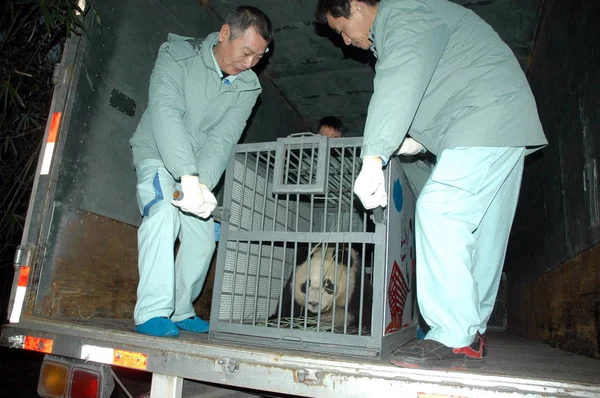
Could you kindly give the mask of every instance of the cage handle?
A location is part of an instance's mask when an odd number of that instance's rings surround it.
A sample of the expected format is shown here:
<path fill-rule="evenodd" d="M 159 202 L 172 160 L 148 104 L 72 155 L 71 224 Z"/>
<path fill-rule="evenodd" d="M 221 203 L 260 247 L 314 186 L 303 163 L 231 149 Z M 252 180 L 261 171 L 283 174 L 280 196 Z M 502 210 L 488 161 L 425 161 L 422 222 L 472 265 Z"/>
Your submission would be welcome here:
<path fill-rule="evenodd" d="M 372 218 L 375 223 L 384 223 L 385 219 L 384 208 L 380 206 L 378 206 L 372 210 Z"/>
<path fill-rule="evenodd" d="M 296 133 L 292 133 L 287 136 L 290 137 L 300 137 L 309 136 L 313 136 L 317 135 L 317 134 L 310 132 L 300 132 Z"/>

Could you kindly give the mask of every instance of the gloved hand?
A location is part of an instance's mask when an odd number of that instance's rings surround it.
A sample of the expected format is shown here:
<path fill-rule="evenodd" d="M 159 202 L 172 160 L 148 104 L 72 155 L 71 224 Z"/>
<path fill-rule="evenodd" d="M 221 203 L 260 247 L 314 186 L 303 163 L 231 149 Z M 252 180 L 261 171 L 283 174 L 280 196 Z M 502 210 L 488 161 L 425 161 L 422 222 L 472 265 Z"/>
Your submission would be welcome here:
<path fill-rule="evenodd" d="M 372 209 L 379 206 L 384 207 L 387 205 L 387 195 L 385 191 L 385 180 L 382 168 L 382 161 L 380 157 L 376 156 L 372 157 L 364 157 L 361 170 L 354 184 L 354 192 L 359 198 L 366 209 Z"/>
<path fill-rule="evenodd" d="M 206 209 L 205 210 L 205 214 L 204 216 L 200 215 L 200 217 L 204 218 L 208 218 L 211 214 L 216 208 L 218 203 L 213 193 L 209 190 L 207 186 L 201 183 L 200 182 L 200 186 L 204 197 Z"/>
<path fill-rule="evenodd" d="M 414 155 L 425 151 L 424 146 L 419 143 L 410 137 L 406 137 L 403 141 L 399 149 L 394 155 Z"/>
<path fill-rule="evenodd" d="M 216 199 L 210 190 L 205 185 L 200 183 L 197 176 L 186 175 L 181 177 L 181 186 L 183 197 L 179 200 L 172 199 L 172 204 L 178 207 L 183 211 L 196 215 L 201 218 L 206 218 L 210 217 L 212 211 L 216 208 L 217 204 Z"/>

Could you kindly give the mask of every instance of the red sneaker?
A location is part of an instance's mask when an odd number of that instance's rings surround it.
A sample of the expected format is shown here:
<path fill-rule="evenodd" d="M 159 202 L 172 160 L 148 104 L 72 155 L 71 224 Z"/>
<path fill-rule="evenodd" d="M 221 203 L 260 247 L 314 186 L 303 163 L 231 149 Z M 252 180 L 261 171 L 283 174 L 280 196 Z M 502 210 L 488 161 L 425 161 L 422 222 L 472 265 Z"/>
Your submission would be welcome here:
<path fill-rule="evenodd" d="M 474 369 L 483 369 L 486 367 L 487 347 L 487 341 L 479 334 L 477 334 L 474 341 L 468 346 L 460 348 L 454 348 L 448 347 L 434 340 L 416 340 L 398 349 L 391 354 L 390 359 L 391 363 L 398 366 L 410 368 L 435 369 L 453 369 L 457 370 Z"/>

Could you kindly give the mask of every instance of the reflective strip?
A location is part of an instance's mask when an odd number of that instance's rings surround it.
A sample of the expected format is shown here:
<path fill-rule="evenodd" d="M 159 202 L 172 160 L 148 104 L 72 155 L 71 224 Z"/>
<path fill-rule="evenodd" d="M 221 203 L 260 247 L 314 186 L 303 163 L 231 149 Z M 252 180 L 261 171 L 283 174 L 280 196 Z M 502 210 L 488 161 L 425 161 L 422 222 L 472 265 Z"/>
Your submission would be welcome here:
<path fill-rule="evenodd" d="M 121 350 L 115 350 L 113 364 L 114 365 L 130 368 L 144 370 L 147 368 L 147 354 L 140 353 Z"/>
<path fill-rule="evenodd" d="M 53 349 L 53 340 L 48 338 L 42 338 L 30 336 L 25 336 L 24 346 L 23 348 L 27 350 L 35 351 L 44 353 L 51 354 Z"/>
<path fill-rule="evenodd" d="M 49 171 L 52 157 L 54 149 L 55 143 L 47 143 L 45 147 L 43 160 L 41 169 L 40 173 L 41 175 L 45 175 L 49 174 Z"/>
<path fill-rule="evenodd" d="M 28 266 L 21 266 L 20 269 L 19 273 L 18 286 L 21 287 L 27 287 L 28 279 L 30 271 L 30 267 Z"/>
<path fill-rule="evenodd" d="M 55 112 L 52 117 L 49 133 L 44 152 L 40 174 L 43 175 L 47 175 L 49 172 L 55 145 L 61 120 L 62 112 Z"/>
<path fill-rule="evenodd" d="M 122 350 L 88 345 L 82 345 L 80 358 L 87 361 L 91 361 L 135 369 L 144 370 L 147 368 L 147 354 Z"/>
<path fill-rule="evenodd" d="M 25 287 L 18 286 L 16 289 L 14 302 L 10 317 L 9 319 L 10 323 L 17 323 L 20 321 L 20 317 L 25 296 L 26 291 Z"/>
<path fill-rule="evenodd" d="M 30 266 L 21 266 L 19 272 L 18 280 L 13 306 L 9 320 L 12 323 L 17 323 L 20 321 L 20 317 L 24 301 L 30 270 Z"/>
<path fill-rule="evenodd" d="M 88 345 L 83 345 L 81 349 L 81 353 L 80 358 L 87 361 L 91 361 L 108 364 L 112 365 L 112 361 L 114 353 L 114 350 L 110 348 L 100 347 Z"/>
<path fill-rule="evenodd" d="M 51 354 L 53 351 L 53 339 L 36 337 L 32 336 L 17 335 L 15 336 L 8 336 L 8 343 L 11 348 L 24 349 L 39 352 Z"/>

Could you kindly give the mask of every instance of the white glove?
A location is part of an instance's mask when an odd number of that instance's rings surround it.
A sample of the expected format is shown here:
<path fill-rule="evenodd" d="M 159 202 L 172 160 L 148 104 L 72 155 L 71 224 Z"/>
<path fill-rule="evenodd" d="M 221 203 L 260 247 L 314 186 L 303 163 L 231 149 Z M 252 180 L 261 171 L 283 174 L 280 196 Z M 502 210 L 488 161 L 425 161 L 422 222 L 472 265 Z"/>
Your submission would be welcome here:
<path fill-rule="evenodd" d="M 425 151 L 424 146 L 419 143 L 410 137 L 406 137 L 403 141 L 399 149 L 394 155 L 414 155 Z"/>
<path fill-rule="evenodd" d="M 173 199 L 172 204 L 178 207 L 183 211 L 193 214 L 201 218 L 208 218 L 217 205 L 216 199 L 210 190 L 205 185 L 200 183 L 197 176 L 186 175 L 181 177 L 182 198 L 178 200 Z"/>
<path fill-rule="evenodd" d="M 205 203 L 205 207 L 206 205 L 204 216 L 200 215 L 200 217 L 204 218 L 208 218 L 211 214 L 216 208 L 218 203 L 213 193 L 209 190 L 207 186 L 201 183 L 199 184 L 200 186 L 204 197 Z"/>
<path fill-rule="evenodd" d="M 377 156 L 373 157 L 364 157 L 361 170 L 354 184 L 354 192 L 361 201 L 365 209 L 372 209 L 379 206 L 384 207 L 387 205 L 387 195 L 385 191 L 385 180 L 382 168 L 382 162 L 380 157 Z"/>

